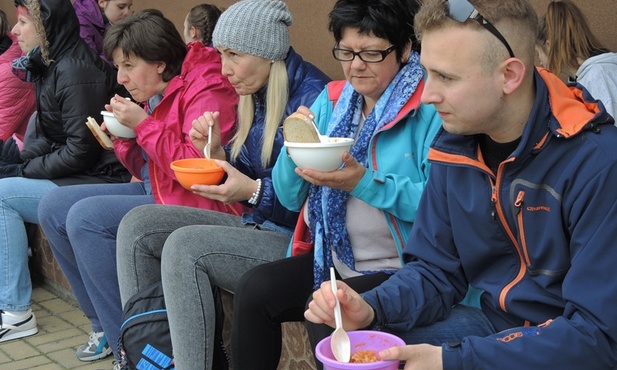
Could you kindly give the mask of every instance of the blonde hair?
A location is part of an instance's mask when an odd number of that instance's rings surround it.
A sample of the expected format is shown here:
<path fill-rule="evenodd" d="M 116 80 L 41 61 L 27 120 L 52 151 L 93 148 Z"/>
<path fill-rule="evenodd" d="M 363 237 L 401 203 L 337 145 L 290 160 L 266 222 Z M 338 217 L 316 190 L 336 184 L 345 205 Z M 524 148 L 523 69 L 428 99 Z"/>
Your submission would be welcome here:
<path fill-rule="evenodd" d="M 537 35 L 537 45 L 546 50 L 547 60 L 546 67 L 558 76 L 568 69 L 578 70 L 581 60 L 585 60 L 606 50 L 592 32 L 582 12 L 572 1 L 550 1 L 545 16 L 541 19 Z M 548 49 L 546 46 L 548 41 Z"/>
<path fill-rule="evenodd" d="M 266 106 L 265 123 L 262 139 L 261 162 L 264 169 L 269 166 L 273 150 L 274 141 L 284 114 L 288 99 L 288 79 L 286 65 L 284 60 L 277 60 L 272 63 L 268 80 L 266 96 Z M 245 95 L 240 97 L 238 108 L 238 128 L 234 136 L 231 148 L 231 158 L 234 162 L 238 156 L 248 136 L 254 120 L 254 110 L 253 95 Z"/>
<path fill-rule="evenodd" d="M 49 41 L 48 41 L 42 16 L 40 4 L 38 0 L 25 0 L 25 7 L 28 11 L 29 15 L 32 19 L 35 26 L 35 30 L 40 41 L 40 45 L 39 45 L 43 63 L 47 66 L 51 65 L 53 61 L 49 55 Z"/>
<path fill-rule="evenodd" d="M 472 0 L 470 1 L 482 16 L 497 28 L 511 46 L 515 56 L 530 66 L 533 66 L 535 54 L 535 45 L 533 41 L 538 25 L 537 15 L 529 0 Z M 443 28 L 462 23 L 456 21 L 449 16 L 447 1 L 441 0 L 424 0 L 414 19 L 414 27 L 417 38 L 421 41 L 423 32 Z M 493 66 L 502 61 L 501 57 L 507 55 L 507 51 L 496 37 L 491 37 L 490 45 L 486 48 L 483 57 L 483 65 Z M 478 22 L 468 20 L 463 25 L 477 29 L 485 29 Z M 495 51 L 502 53 L 498 55 Z"/>

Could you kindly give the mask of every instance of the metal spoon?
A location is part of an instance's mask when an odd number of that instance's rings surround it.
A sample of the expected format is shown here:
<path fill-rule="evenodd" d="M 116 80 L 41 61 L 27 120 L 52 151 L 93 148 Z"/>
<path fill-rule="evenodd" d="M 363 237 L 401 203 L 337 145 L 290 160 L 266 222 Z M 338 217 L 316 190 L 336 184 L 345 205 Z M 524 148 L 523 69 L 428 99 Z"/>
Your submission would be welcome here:
<path fill-rule="evenodd" d="M 208 133 L 208 141 L 205 147 L 204 148 L 204 153 L 205 157 L 209 160 L 210 159 L 211 151 L 211 144 L 212 130 L 212 126 L 209 126 Z"/>
<path fill-rule="evenodd" d="M 336 304 L 334 309 L 336 327 L 334 331 L 331 335 L 331 349 L 335 358 L 340 362 L 348 363 L 350 361 L 351 353 L 351 347 L 350 340 L 348 335 L 342 326 L 342 318 L 340 304 L 337 295 L 337 288 L 335 272 L 333 267 L 330 268 L 331 284 L 335 299 Z"/>

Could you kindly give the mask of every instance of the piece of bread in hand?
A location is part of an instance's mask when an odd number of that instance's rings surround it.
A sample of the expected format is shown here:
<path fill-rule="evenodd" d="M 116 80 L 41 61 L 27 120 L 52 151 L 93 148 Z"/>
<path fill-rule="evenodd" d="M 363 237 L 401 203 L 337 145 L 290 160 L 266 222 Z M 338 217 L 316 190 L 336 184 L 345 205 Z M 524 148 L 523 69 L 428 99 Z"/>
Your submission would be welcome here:
<path fill-rule="evenodd" d="M 320 143 L 319 133 L 316 130 L 314 125 L 308 117 L 300 113 L 296 112 L 286 118 L 283 123 L 283 133 L 285 141 L 291 142 L 308 143 Z"/>
<path fill-rule="evenodd" d="M 113 142 L 107 134 L 101 129 L 99 125 L 94 118 L 88 116 L 86 123 L 87 126 L 93 134 L 99 143 L 104 149 L 109 150 L 113 150 L 114 146 Z"/>

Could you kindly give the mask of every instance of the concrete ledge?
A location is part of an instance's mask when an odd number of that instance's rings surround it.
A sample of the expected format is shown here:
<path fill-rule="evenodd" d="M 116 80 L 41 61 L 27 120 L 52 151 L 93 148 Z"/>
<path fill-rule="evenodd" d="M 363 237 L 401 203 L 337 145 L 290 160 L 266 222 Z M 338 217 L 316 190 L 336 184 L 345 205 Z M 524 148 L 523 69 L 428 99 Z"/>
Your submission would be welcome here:
<path fill-rule="evenodd" d="M 32 224 L 26 224 L 28 235 L 29 244 L 32 249 L 32 256 L 29 261 L 30 274 L 33 281 L 40 285 L 41 284 L 62 299 L 75 306 L 78 306 L 68 282 L 54 257 L 53 253 L 44 234 L 38 225 Z"/>
<path fill-rule="evenodd" d="M 282 349 L 280 361 L 277 370 L 315 370 L 316 368 L 310 344 L 306 330 L 302 322 L 289 322 L 282 325 Z M 231 320 L 233 313 L 233 295 L 227 291 L 221 290 L 221 295 L 225 317 L 223 337 L 228 353 L 231 356 L 229 341 L 230 336 Z"/>
<path fill-rule="evenodd" d="M 45 287 L 62 299 L 78 308 L 76 300 L 64 275 L 53 255 L 46 237 L 38 225 L 27 224 L 28 236 L 32 252 L 29 264 L 31 276 L 36 283 L 45 285 Z M 278 370 L 315 370 L 316 368 L 309 340 L 303 323 L 299 322 L 283 323 L 283 343 L 281 357 Z M 233 295 L 226 291 L 222 291 L 222 297 L 225 314 L 224 333 L 225 343 L 230 354 L 229 339 L 233 309 Z"/>

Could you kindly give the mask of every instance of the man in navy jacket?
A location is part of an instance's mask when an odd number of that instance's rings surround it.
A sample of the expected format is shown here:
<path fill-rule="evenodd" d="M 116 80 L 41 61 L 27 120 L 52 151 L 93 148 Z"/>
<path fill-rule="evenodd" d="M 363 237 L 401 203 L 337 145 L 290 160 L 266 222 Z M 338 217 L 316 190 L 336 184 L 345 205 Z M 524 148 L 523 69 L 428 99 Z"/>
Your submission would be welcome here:
<path fill-rule="evenodd" d="M 617 129 L 603 107 L 580 85 L 566 86 L 550 71 L 534 68 L 534 36 L 538 19 L 528 0 L 428 0 L 414 19 L 421 41 L 421 61 L 428 75 L 422 102 L 434 104 L 443 121 L 443 128 L 437 135 L 430 152 L 431 172 L 406 249 L 407 265 L 380 286 L 360 296 L 340 281 L 338 291 L 345 329 L 371 328 L 389 331 L 401 336 L 410 345 L 381 352 L 380 358 L 407 360 L 406 369 L 610 369 L 617 365 L 617 294 L 615 232 L 617 225 Z M 314 294 L 305 318 L 316 323 L 333 324 L 334 297 L 327 282 Z M 481 309 L 459 305 L 469 285 L 482 290 Z"/>

